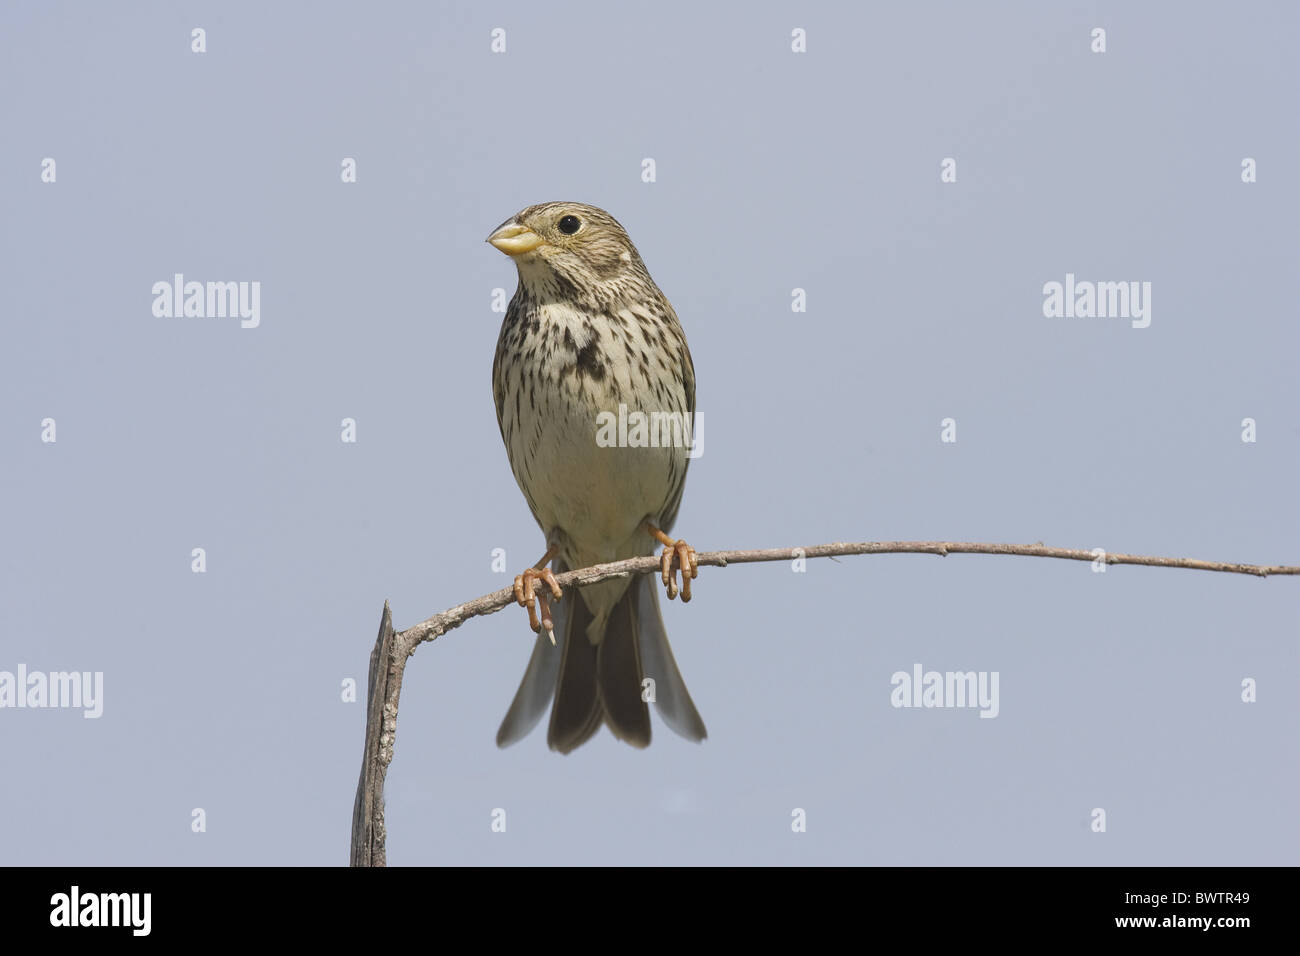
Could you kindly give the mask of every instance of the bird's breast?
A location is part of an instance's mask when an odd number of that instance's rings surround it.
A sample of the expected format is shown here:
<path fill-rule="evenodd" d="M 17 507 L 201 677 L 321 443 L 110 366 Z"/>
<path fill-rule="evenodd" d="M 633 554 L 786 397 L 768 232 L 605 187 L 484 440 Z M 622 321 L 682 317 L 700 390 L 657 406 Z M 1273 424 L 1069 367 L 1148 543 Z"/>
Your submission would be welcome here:
<path fill-rule="evenodd" d="M 691 426 L 684 383 L 653 319 L 631 306 L 607 313 L 583 311 L 564 304 L 540 304 L 508 313 L 502 329 L 494 372 L 499 419 L 514 474 L 544 532 L 560 529 L 575 547 L 574 558 L 588 562 L 622 558 L 631 541 L 642 552 L 649 539 L 637 533 L 643 519 L 660 515 L 684 478 Z"/>

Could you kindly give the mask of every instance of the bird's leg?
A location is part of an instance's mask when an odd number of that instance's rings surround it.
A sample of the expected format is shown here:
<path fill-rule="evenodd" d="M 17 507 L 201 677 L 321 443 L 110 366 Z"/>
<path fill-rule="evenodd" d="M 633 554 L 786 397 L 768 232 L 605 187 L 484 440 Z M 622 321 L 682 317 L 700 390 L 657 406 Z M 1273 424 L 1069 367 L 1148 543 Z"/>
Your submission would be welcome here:
<path fill-rule="evenodd" d="M 552 546 L 533 567 L 527 569 L 520 575 L 515 578 L 513 587 L 516 601 L 528 610 L 530 627 L 536 633 L 545 628 L 552 644 L 556 643 L 553 630 L 554 626 L 546 589 L 537 590 L 534 583 L 540 579 L 549 589 L 551 597 L 559 601 L 562 597 L 562 592 L 552 570 L 546 565 L 555 556 L 557 548 Z M 539 621 L 538 608 L 541 613 Z"/>
<path fill-rule="evenodd" d="M 647 530 L 664 548 L 661 556 L 662 578 L 670 600 L 676 597 L 678 591 L 673 564 L 675 557 L 682 576 L 681 595 L 683 603 L 691 601 L 691 580 L 698 577 L 698 564 L 695 551 L 684 540 L 671 538 L 647 520 L 645 526 Z"/>

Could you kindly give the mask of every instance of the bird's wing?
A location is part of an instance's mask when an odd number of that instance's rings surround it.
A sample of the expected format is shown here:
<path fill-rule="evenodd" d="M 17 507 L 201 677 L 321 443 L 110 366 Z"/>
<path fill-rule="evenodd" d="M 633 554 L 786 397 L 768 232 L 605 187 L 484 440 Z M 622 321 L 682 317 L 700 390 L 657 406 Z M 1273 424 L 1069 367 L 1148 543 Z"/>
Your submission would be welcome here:
<path fill-rule="evenodd" d="M 685 410 L 690 417 L 692 441 L 696 430 L 696 380 L 691 354 L 675 312 L 665 298 L 663 302 L 679 333 L 678 338 L 679 349 L 678 358 L 682 373 L 685 399 Z M 690 459 L 688 455 L 683 455 L 681 476 L 672 489 L 661 516 L 661 529 L 666 533 L 672 529 L 680 506 Z"/>

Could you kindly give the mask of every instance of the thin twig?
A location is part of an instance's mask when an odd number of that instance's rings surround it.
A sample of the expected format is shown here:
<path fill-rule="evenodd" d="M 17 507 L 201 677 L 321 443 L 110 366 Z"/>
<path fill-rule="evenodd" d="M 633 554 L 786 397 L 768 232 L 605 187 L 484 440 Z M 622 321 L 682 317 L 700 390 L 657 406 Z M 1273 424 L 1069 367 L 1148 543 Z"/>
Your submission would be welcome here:
<path fill-rule="evenodd" d="M 382 866 L 386 864 L 383 783 L 394 754 L 397 712 L 406 661 L 422 642 L 432 641 L 474 617 L 491 614 L 515 602 L 512 586 L 450 608 L 394 635 L 387 603 L 371 662 L 365 756 L 354 809 L 351 865 Z M 696 555 L 700 566 L 724 567 L 735 564 L 871 554 L 916 553 L 943 556 L 961 553 L 1034 557 L 1210 571 L 1258 576 L 1300 575 L 1300 566 L 1257 565 L 1048 547 L 1040 543 L 1024 545 L 959 542 L 860 542 L 827 544 L 792 548 L 703 552 Z M 609 579 L 660 570 L 658 556 L 643 556 L 571 571 L 555 576 L 561 587 L 582 587 Z"/>

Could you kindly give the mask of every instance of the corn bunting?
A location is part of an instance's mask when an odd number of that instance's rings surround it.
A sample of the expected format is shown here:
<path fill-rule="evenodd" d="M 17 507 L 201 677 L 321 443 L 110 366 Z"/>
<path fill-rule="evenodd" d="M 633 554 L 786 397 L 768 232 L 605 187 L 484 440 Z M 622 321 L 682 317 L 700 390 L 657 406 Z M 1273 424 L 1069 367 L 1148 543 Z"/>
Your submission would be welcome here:
<path fill-rule="evenodd" d="M 548 746 L 566 754 L 586 742 L 604 722 L 621 741 L 643 748 L 651 739 L 648 699 L 671 729 L 691 740 L 702 740 L 707 732 L 681 677 L 666 636 L 651 575 L 612 579 L 561 594 L 554 573 L 651 553 L 662 543 L 661 575 L 670 600 L 679 591 L 686 602 L 697 570 L 694 550 L 669 536 L 683 494 L 695 407 L 695 379 L 691 357 L 675 311 L 653 281 L 622 225 L 601 209 L 572 201 L 530 206 L 497 228 L 487 241 L 514 260 L 520 281 L 502 323 L 493 366 L 493 388 L 499 425 L 514 475 L 546 539 L 546 553 L 515 580 L 515 593 L 538 636 L 524 677 L 496 738 L 503 747 L 527 735 L 553 698 Z"/>

